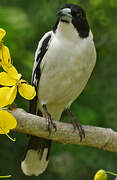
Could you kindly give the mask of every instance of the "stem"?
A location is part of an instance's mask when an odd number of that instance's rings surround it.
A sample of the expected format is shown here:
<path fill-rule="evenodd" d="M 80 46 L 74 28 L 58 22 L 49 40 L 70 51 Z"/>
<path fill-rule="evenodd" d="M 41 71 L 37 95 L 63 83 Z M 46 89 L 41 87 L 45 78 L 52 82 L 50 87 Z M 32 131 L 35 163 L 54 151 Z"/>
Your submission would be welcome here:
<path fill-rule="evenodd" d="M 0 176 L 0 178 L 8 178 L 13 176 L 11 175 L 7 175 L 9 176 Z"/>
<path fill-rule="evenodd" d="M 4 133 L 11 141 L 15 142 L 16 140 L 16 138 L 12 139 L 14 138 L 11 137 L 6 133 L 5 132 L 0 126 L 1 129 Z"/>
<path fill-rule="evenodd" d="M 106 171 L 106 173 L 116 176 L 117 176 L 117 174 L 109 171 Z"/>

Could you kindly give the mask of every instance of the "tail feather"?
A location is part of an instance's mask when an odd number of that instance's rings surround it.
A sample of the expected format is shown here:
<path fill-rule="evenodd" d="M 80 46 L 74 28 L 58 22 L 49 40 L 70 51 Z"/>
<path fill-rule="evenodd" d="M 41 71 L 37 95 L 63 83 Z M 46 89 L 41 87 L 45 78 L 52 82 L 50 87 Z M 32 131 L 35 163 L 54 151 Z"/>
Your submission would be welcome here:
<path fill-rule="evenodd" d="M 49 155 L 50 151 L 51 144 L 51 140 L 47 140 L 42 138 L 38 138 L 33 136 L 31 136 L 29 143 L 28 148 L 24 161 L 22 161 L 21 166 L 21 168 L 25 175 L 29 176 L 33 175 L 37 176 L 45 171 L 46 167 L 47 169 Z"/>

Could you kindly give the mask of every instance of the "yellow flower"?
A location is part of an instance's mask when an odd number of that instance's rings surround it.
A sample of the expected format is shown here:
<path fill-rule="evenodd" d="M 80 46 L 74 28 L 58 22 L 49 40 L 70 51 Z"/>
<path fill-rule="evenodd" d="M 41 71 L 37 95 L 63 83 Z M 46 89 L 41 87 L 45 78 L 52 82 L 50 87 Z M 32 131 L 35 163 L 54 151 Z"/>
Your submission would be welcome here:
<path fill-rule="evenodd" d="M 13 115 L 8 112 L 3 110 L 0 110 L 0 134 L 7 134 L 11 131 L 9 130 L 16 128 L 17 124 L 17 122 L 14 116 L 11 116 Z"/>
<path fill-rule="evenodd" d="M 5 36 L 6 32 L 4 29 L 0 28 L 0 40 L 1 42 L 4 36 Z"/>
<path fill-rule="evenodd" d="M 106 171 L 101 169 L 101 170 L 98 171 L 95 175 L 94 180 L 107 180 L 107 176 Z"/>
<path fill-rule="evenodd" d="M 112 172 L 103 170 L 102 169 L 98 171 L 97 172 L 95 175 L 94 180 L 107 180 L 108 176 L 107 178 L 107 174 L 110 174 L 117 177 L 117 174 Z"/>
<path fill-rule="evenodd" d="M 9 66 L 11 63 L 11 58 L 10 53 L 8 47 L 5 46 L 2 42 L 3 37 L 5 36 L 6 32 L 4 29 L 0 28 L 0 66 L 5 65 L 5 66 Z"/>
<path fill-rule="evenodd" d="M 21 74 L 18 73 L 15 67 L 11 64 L 9 67 L 9 68 L 5 66 L 3 66 L 3 67 L 6 72 L 1 72 L 0 75 L 0 85 L 7 86 L 5 87 L 0 88 L 0 108 L 9 105 L 7 104 L 12 104 L 14 101 L 16 97 L 17 93 L 17 88 L 21 96 L 28 100 L 30 100 L 34 98 L 36 94 L 35 88 L 27 83 L 25 80 L 21 79 Z"/>

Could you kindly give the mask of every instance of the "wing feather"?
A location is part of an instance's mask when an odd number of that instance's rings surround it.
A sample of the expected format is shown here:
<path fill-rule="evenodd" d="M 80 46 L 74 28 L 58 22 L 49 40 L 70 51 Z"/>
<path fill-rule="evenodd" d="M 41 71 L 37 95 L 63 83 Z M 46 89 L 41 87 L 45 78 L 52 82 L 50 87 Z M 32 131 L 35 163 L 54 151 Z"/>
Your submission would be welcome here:
<path fill-rule="evenodd" d="M 32 74 L 32 85 L 34 85 L 37 92 L 38 87 L 41 74 L 41 70 L 40 66 L 41 62 L 43 59 L 43 58 L 47 51 L 51 40 L 52 34 L 54 32 L 50 31 L 49 32 L 45 34 L 42 38 L 39 43 L 35 54 L 34 63 Z M 37 114 L 37 101 L 38 97 L 37 96 L 32 100 L 30 102 L 29 112 L 33 114 Z"/>

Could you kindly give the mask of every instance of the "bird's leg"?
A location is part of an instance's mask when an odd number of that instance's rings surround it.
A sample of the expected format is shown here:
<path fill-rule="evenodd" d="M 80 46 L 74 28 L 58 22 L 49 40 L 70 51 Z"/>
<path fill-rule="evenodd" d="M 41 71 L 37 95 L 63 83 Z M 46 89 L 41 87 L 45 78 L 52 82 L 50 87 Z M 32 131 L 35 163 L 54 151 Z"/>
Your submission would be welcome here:
<path fill-rule="evenodd" d="M 45 104 L 42 106 L 45 113 L 46 119 L 47 124 L 46 125 L 49 132 L 49 136 L 51 134 L 52 126 L 55 130 L 56 132 L 57 130 L 56 125 L 53 121 L 50 114 L 49 113 Z"/>
<path fill-rule="evenodd" d="M 71 117 L 72 123 L 75 131 L 77 129 L 79 131 L 80 141 L 81 142 L 84 137 L 85 139 L 85 133 L 83 128 L 80 124 L 76 118 L 73 114 L 71 110 L 69 109 L 67 109 L 67 110 Z"/>

